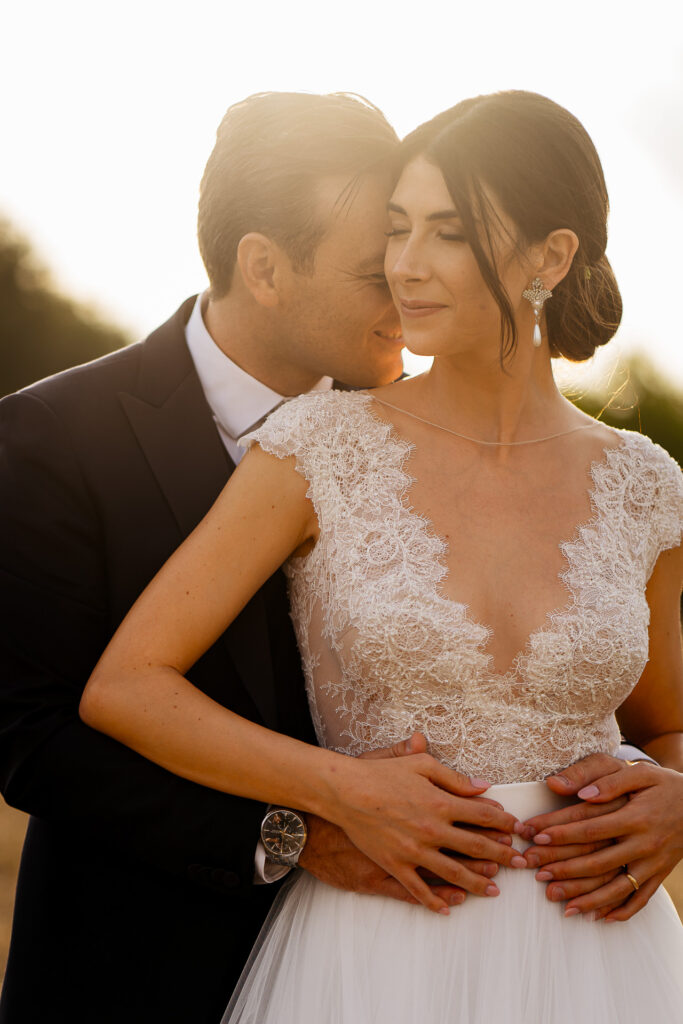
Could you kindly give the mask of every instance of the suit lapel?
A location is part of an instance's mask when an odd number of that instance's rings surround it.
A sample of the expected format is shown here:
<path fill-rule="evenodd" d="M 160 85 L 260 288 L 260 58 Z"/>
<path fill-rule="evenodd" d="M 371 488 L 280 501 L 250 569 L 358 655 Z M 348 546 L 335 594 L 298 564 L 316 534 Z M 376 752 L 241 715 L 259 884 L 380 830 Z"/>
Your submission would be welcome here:
<path fill-rule="evenodd" d="M 152 471 L 164 495 L 183 537 L 192 531 L 215 500 L 234 468 L 221 442 L 205 403 L 197 376 L 189 373 L 163 405 L 158 407 L 132 394 L 120 393 L 119 399 Z"/>
<path fill-rule="evenodd" d="M 181 538 L 185 538 L 206 514 L 235 468 L 220 439 L 185 342 L 184 326 L 194 301 L 190 299 L 170 321 L 151 335 L 144 344 L 137 394 L 120 393 L 119 400 L 177 524 Z M 276 706 L 264 595 L 258 591 L 222 637 L 234 666 L 266 724 L 276 722 Z"/>

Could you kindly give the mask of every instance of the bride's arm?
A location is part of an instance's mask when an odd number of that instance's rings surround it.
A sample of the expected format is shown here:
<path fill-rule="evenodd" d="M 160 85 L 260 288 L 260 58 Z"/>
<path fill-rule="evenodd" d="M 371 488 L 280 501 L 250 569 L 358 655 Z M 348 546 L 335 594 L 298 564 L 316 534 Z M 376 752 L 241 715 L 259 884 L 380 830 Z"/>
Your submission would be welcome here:
<path fill-rule="evenodd" d="M 579 790 L 579 796 L 598 811 L 609 810 L 597 817 L 548 826 L 542 816 L 529 822 L 537 829 L 534 852 L 548 885 L 549 898 L 558 887 L 565 894 L 556 898 L 569 899 L 568 908 L 624 921 L 642 908 L 683 856 L 683 663 L 681 647 L 680 601 L 683 572 L 683 546 L 662 552 L 645 591 L 650 609 L 649 659 L 641 679 L 617 713 L 622 731 L 659 762 L 658 766 L 645 762 L 629 765 L 607 757 L 604 773 Z M 573 844 L 594 844 L 605 847 L 585 856 L 548 863 L 544 854 L 551 858 L 562 846 L 569 850 Z M 625 863 L 640 887 L 636 892 L 621 867 Z M 606 806 L 627 796 L 628 801 L 612 810 Z M 595 889 L 594 879 L 602 877 L 603 884 Z"/>
<path fill-rule="evenodd" d="M 649 647 L 648 663 L 637 685 L 618 711 L 617 715 L 622 732 L 664 767 L 683 772 L 683 656 L 681 642 L 680 600 L 683 583 L 683 545 L 661 553 L 648 585 L 646 594 L 650 612 Z"/>
<path fill-rule="evenodd" d="M 468 799 L 486 790 L 424 754 L 391 761 L 362 761 L 308 745 L 237 716 L 191 685 L 183 675 L 220 635 L 256 591 L 290 554 L 307 550 L 317 539 L 317 519 L 293 457 L 282 460 L 255 448 L 248 453 L 206 517 L 169 560 L 131 609 L 95 668 L 83 694 L 80 709 L 82 720 L 173 772 L 201 784 L 244 797 L 301 808 L 339 824 L 359 848 L 398 879 L 419 900 L 434 910 L 447 910 L 445 902 L 434 895 L 414 870 L 419 866 L 474 893 L 496 895 L 496 886 L 439 851 L 444 848 L 510 865 L 516 852 L 500 843 L 453 826 L 454 820 L 512 832 L 515 819 L 493 805 Z"/>
<path fill-rule="evenodd" d="M 176 551 L 132 607 L 94 669 L 81 698 L 80 713 L 84 721 L 172 771 L 198 783 L 246 797 L 284 802 L 285 788 L 277 778 L 269 779 L 269 798 L 263 792 L 263 763 L 260 757 L 264 729 L 227 711 L 183 678 L 185 673 L 227 628 L 248 601 L 291 552 L 315 540 L 315 514 L 305 494 L 306 481 L 292 469 L 293 458 L 284 462 L 254 447 L 246 456 L 203 521 Z M 278 756 L 286 760 L 299 746 L 288 737 L 278 737 Z"/>

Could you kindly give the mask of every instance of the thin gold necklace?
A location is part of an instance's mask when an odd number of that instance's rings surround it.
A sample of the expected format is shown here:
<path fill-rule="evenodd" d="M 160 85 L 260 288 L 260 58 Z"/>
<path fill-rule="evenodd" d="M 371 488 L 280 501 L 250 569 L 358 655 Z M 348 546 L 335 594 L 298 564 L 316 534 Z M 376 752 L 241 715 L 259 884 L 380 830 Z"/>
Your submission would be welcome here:
<path fill-rule="evenodd" d="M 462 434 L 426 419 L 378 398 L 373 395 L 373 399 L 379 403 L 414 419 L 468 441 L 487 446 L 519 446 L 539 443 L 597 426 L 597 422 L 590 423 L 567 430 L 539 438 L 521 441 L 505 442 L 486 441 Z"/>

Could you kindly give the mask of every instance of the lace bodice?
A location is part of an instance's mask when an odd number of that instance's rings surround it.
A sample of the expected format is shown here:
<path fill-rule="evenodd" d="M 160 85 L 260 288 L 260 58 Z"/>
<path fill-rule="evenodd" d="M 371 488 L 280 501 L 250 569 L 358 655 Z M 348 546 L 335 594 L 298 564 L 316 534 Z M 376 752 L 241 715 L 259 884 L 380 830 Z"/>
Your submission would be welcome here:
<path fill-rule="evenodd" d="M 647 661 L 649 612 L 644 589 L 660 551 L 680 544 L 683 515 L 683 474 L 667 453 L 644 436 L 626 431 L 615 432 L 622 444 L 608 448 L 592 468 L 594 516 L 563 547 L 568 604 L 549 615 L 505 674 L 496 672 L 484 648 L 491 631 L 469 618 L 466 606 L 444 597 L 438 585 L 445 576 L 446 543 L 403 500 L 412 480 L 403 469 L 412 446 L 372 412 L 373 398 L 363 393 L 333 392 L 291 400 L 244 440 L 280 457 L 295 456 L 319 521 L 320 537 L 310 554 L 287 562 L 292 616 L 304 665 L 309 702 L 320 744 L 351 755 L 389 745 L 418 729 L 426 734 L 432 754 L 451 767 L 496 783 L 537 780 L 594 751 L 614 752 L 620 740 L 614 712 L 636 684 Z"/>

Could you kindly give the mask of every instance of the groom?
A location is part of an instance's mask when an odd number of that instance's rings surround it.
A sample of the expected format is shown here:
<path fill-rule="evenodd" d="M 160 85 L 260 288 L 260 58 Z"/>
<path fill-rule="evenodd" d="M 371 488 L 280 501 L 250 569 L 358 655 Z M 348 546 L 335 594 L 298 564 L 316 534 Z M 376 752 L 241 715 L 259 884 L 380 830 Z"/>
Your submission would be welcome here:
<path fill-rule="evenodd" d="M 211 284 L 208 296 L 188 299 L 171 319 L 142 343 L 43 382 L 0 402 L 0 777 L 7 801 L 32 813 L 21 866 L 11 951 L 0 1012 L 0 1022 L 217 1024 L 277 886 L 262 884 L 278 873 L 257 846 L 264 807 L 177 778 L 80 722 L 77 711 L 81 690 L 101 651 L 140 591 L 207 511 L 241 456 L 235 441 L 290 395 L 331 386 L 333 377 L 351 386 L 386 384 L 401 373 L 399 325 L 382 273 L 384 213 L 396 136 L 378 110 L 351 97 L 264 94 L 228 110 L 201 185 L 198 237 Z M 196 686 L 243 716 L 314 742 L 281 573 L 275 574 L 189 674 Z M 331 884 L 407 899 L 399 886 L 357 852 L 334 827 L 313 819 L 302 865 Z"/>
<path fill-rule="evenodd" d="M 79 695 L 101 651 L 142 589 L 210 507 L 241 457 L 236 441 L 290 395 L 332 387 L 334 377 L 351 387 L 388 383 L 402 372 L 400 327 L 383 275 L 384 213 L 397 137 L 378 109 L 352 96 L 257 95 L 227 111 L 201 185 L 198 240 L 212 286 L 208 296 L 190 299 L 144 342 L 35 385 L 0 402 L 0 780 L 7 801 L 31 814 L 19 877 L 12 942 L 0 1014 L 1 1022 L 217 1024 L 277 887 L 258 883 L 279 874 L 257 846 L 265 807 L 182 780 L 79 722 Z M 281 572 L 277 572 L 189 674 L 196 686 L 240 715 L 315 743 Z M 305 863 L 329 881 L 408 898 L 399 885 L 362 857 L 333 827 L 312 821 Z"/>

